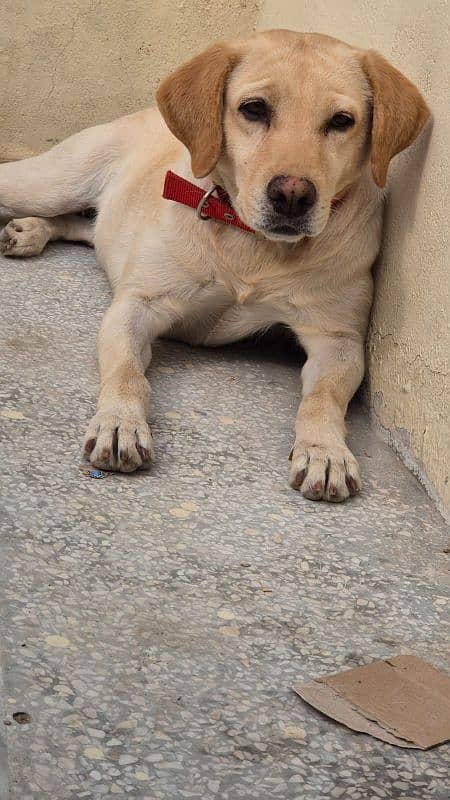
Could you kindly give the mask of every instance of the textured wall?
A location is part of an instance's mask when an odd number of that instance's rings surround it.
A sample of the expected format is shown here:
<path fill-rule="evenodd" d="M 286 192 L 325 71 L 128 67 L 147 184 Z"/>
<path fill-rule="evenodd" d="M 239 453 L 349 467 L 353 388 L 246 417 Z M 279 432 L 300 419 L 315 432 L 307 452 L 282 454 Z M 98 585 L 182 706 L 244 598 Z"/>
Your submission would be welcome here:
<path fill-rule="evenodd" d="M 46 146 L 81 128 L 125 114 L 150 104 L 159 79 L 174 67 L 213 40 L 251 31 L 256 23 L 257 0 L 229 0 L 225 3 L 214 0 L 83 0 L 3 0 L 0 4 L 0 141 L 39 146 Z"/>
<path fill-rule="evenodd" d="M 409 465 L 418 472 L 431 494 L 439 498 L 441 507 L 448 509 L 450 502 L 449 466 L 450 458 L 449 404 L 450 306 L 449 247 L 448 235 L 450 215 L 449 184 L 450 112 L 448 85 L 449 12 L 446 0 L 358 0 L 303 0 L 266 0 L 258 27 L 289 27 L 300 30 L 325 32 L 360 46 L 378 49 L 423 90 L 434 116 L 433 130 L 428 129 L 418 143 L 395 160 L 391 168 L 391 189 L 387 208 L 384 247 L 377 270 L 377 290 L 369 340 L 369 372 L 368 385 L 370 402 L 379 422 L 386 430 L 391 441 Z"/>

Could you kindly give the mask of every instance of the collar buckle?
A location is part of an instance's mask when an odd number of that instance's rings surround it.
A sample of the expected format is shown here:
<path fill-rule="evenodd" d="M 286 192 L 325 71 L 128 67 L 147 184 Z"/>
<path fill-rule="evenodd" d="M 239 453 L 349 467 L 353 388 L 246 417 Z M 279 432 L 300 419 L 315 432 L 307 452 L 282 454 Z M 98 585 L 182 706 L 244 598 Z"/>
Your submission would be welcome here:
<path fill-rule="evenodd" d="M 209 215 L 203 213 L 203 210 L 208 208 L 208 200 L 217 189 L 219 188 L 218 185 L 214 185 L 211 189 L 206 192 L 200 199 L 197 205 L 196 209 L 196 213 L 199 219 L 205 220 L 210 219 Z"/>

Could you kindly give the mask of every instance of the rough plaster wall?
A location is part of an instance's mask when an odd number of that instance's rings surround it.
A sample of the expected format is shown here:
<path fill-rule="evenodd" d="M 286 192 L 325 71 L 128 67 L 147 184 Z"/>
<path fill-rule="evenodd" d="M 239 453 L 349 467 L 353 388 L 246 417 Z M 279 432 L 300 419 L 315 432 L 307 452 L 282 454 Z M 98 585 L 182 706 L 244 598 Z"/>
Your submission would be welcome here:
<path fill-rule="evenodd" d="M 448 90 L 449 15 L 447 2 L 439 0 L 378 0 L 377 4 L 369 0 L 265 0 L 258 27 L 289 27 L 299 30 L 324 32 L 360 46 L 378 49 L 423 90 L 434 116 L 434 128 L 426 131 L 417 145 L 398 157 L 391 166 L 391 187 L 387 206 L 384 244 L 376 275 L 377 288 L 368 345 L 368 393 L 373 412 L 404 459 L 420 476 L 429 490 L 447 511 L 450 503 L 449 465 L 450 449 L 449 414 L 450 295 L 448 234 L 450 214 L 449 187 L 450 108 Z"/>
<path fill-rule="evenodd" d="M 226 4 L 213 0 L 80 0 L 3 0 L 0 4 L 0 144 L 12 142 L 42 148 L 84 127 L 114 118 L 150 104 L 160 78 L 181 62 L 214 40 L 251 31 L 255 25 L 258 8 L 258 0 L 227 0 Z"/>

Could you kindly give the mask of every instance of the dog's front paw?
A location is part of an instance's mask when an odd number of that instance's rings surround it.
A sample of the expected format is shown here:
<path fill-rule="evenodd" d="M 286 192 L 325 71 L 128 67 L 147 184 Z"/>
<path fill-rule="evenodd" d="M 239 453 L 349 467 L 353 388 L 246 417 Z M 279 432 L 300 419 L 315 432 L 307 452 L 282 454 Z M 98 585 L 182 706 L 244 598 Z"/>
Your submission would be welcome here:
<path fill-rule="evenodd" d="M 105 470 L 127 472 L 149 468 L 153 455 L 153 446 L 150 428 L 144 419 L 135 419 L 131 417 L 115 415 L 100 412 L 95 415 L 89 424 L 84 443 L 84 456 L 96 467 Z"/>
<path fill-rule="evenodd" d="M 330 502 L 341 502 L 361 491 L 361 481 L 359 468 L 355 458 L 345 444 L 336 444 L 331 446 L 311 444 L 301 441 L 295 444 L 292 454 L 292 463 L 290 477 L 290 485 L 301 492 L 304 497 L 313 500 L 324 500 Z"/>
<path fill-rule="evenodd" d="M 0 234 L 0 250 L 5 256 L 28 257 L 40 254 L 42 252 L 50 238 L 50 234 L 47 223 L 44 219 L 33 217 L 11 220 Z"/>

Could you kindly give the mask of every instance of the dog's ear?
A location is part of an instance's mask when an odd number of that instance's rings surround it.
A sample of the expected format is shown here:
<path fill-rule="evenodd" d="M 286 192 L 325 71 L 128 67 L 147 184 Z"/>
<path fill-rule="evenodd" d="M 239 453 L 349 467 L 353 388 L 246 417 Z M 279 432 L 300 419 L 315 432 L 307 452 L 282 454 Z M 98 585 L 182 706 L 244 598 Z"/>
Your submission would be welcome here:
<path fill-rule="evenodd" d="M 362 65 L 372 89 L 373 107 L 371 152 L 371 164 L 374 181 L 379 187 L 384 187 L 391 158 L 409 146 L 419 134 L 429 116 L 429 110 L 421 94 L 415 86 L 377 52 L 370 50 L 362 54 Z"/>
<path fill-rule="evenodd" d="M 196 177 L 204 177 L 212 170 L 220 156 L 222 145 L 222 122 L 224 95 L 226 79 L 237 61 L 237 55 L 227 43 L 217 43 L 179 68 L 162 82 L 157 92 L 156 97 L 159 108 L 170 130 L 191 152 L 192 171 Z"/>

